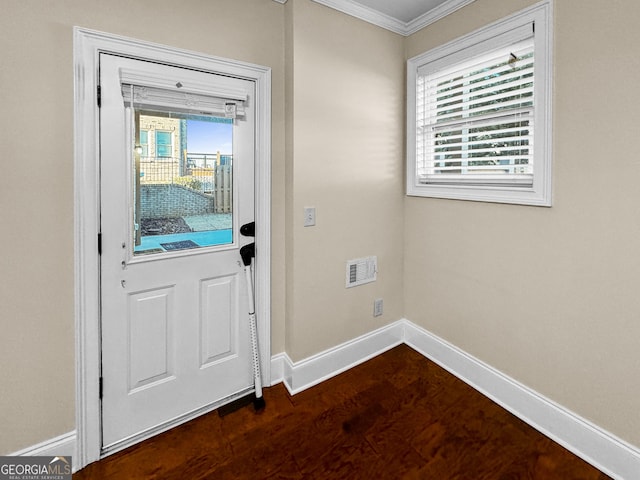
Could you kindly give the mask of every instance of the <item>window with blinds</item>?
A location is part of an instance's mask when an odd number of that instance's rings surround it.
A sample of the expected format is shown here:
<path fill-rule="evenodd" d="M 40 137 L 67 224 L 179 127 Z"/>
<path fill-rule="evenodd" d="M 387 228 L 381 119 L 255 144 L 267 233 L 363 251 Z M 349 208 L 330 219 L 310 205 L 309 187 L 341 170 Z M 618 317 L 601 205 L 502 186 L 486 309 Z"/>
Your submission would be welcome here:
<path fill-rule="evenodd" d="M 544 2 L 525 11 L 408 61 L 408 195 L 414 195 L 544 205 L 550 205 L 550 85 L 550 59 L 549 4 Z"/>
<path fill-rule="evenodd" d="M 419 74 L 417 82 L 417 147 L 419 160 L 418 179 L 420 183 L 435 183 L 458 182 L 465 183 L 531 185 L 533 181 L 533 157 L 534 63 L 533 38 L 469 62 L 431 74 Z"/>

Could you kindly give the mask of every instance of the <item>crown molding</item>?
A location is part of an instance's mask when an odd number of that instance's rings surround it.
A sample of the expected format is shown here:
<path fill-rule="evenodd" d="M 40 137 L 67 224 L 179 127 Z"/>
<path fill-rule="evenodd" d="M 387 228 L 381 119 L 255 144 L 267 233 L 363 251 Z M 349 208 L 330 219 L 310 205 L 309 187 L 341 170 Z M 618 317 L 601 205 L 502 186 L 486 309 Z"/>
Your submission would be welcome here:
<path fill-rule="evenodd" d="M 312 0 L 315 2 L 321 4 L 380 27 L 405 36 L 406 25 L 405 23 L 371 8 L 367 7 L 352 0 Z"/>
<path fill-rule="evenodd" d="M 312 0 L 315 2 L 321 4 L 393 32 L 404 36 L 408 36 L 465 6 L 476 0 L 448 0 L 442 4 L 411 21 L 406 23 L 363 5 L 353 0 Z"/>

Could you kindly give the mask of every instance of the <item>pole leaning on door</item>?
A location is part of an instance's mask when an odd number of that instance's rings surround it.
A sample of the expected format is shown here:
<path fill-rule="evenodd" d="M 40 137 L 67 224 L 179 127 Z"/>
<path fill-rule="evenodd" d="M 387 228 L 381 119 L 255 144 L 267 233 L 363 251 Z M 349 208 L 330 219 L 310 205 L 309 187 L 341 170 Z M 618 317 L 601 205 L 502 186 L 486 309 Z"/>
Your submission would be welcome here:
<path fill-rule="evenodd" d="M 251 266 L 252 260 L 255 256 L 255 241 L 240 248 L 240 253 L 243 263 L 248 291 L 249 313 L 250 332 L 252 348 L 255 397 L 253 404 L 256 411 L 263 410 L 266 404 L 262 394 L 262 389 L 259 348 L 257 334 L 257 324 L 255 312 L 253 285 L 253 278 Z M 241 227 L 240 232 L 243 236 L 255 237 L 255 222 L 251 222 Z"/>

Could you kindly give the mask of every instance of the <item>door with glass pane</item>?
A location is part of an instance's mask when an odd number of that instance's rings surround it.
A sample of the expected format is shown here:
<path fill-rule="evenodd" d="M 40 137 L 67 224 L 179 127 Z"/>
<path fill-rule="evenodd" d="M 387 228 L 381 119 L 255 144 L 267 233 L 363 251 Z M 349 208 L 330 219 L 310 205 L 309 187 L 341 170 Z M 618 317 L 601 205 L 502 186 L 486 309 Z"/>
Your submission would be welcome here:
<path fill-rule="evenodd" d="M 251 390 L 252 384 L 246 290 L 238 248 L 252 240 L 239 236 L 239 226 L 254 219 L 254 84 L 250 81 L 103 54 L 100 60 L 101 105 L 100 110 L 101 205 L 101 297 L 103 449 L 116 448 Z"/>

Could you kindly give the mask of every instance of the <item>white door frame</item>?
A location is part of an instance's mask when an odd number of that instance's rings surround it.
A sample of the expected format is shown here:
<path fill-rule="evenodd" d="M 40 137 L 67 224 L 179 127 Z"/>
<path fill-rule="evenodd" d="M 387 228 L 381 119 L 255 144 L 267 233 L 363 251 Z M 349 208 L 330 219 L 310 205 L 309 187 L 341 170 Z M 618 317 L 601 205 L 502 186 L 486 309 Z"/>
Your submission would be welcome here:
<path fill-rule="evenodd" d="M 270 385 L 270 294 L 271 118 L 271 68 L 231 60 L 82 28 L 74 27 L 74 210 L 75 278 L 76 432 L 77 437 L 74 468 L 79 469 L 101 458 L 101 416 L 99 390 L 100 364 L 100 300 L 98 238 L 100 223 L 99 132 L 99 110 L 97 104 L 97 92 L 100 52 L 108 52 L 141 59 L 148 59 L 179 66 L 186 66 L 214 73 L 224 74 L 254 81 L 256 85 L 255 196 L 256 245 L 259 253 L 255 260 L 255 301 L 261 352 L 261 366 L 264 385 Z"/>

